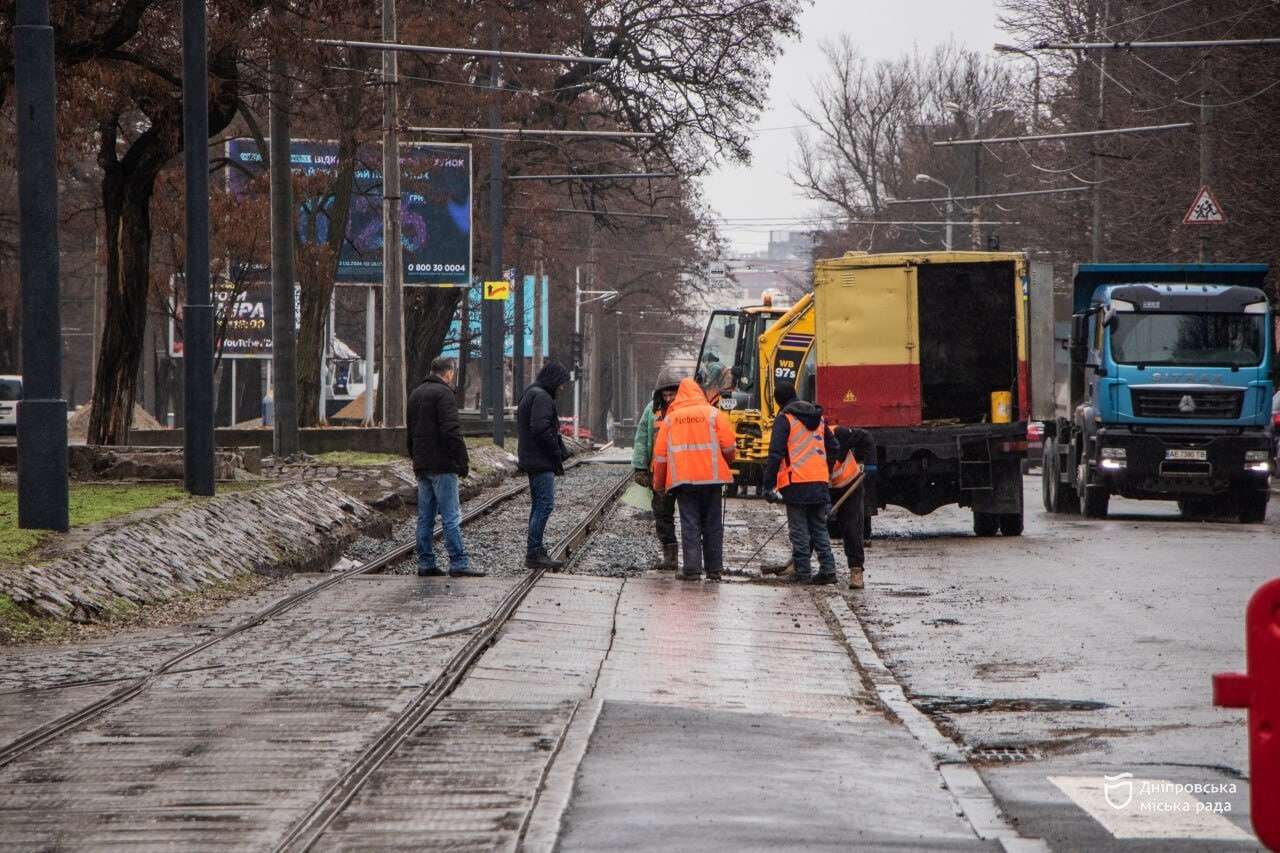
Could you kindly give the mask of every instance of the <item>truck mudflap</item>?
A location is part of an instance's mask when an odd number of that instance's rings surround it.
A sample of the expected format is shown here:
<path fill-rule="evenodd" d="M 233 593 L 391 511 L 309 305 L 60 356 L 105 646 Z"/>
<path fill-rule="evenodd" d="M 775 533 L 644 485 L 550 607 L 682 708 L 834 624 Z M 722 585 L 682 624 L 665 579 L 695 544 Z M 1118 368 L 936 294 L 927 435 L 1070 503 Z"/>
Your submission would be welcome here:
<path fill-rule="evenodd" d="M 1131 498 L 1175 499 L 1181 496 L 1209 495 L 1266 489 L 1273 438 L 1261 431 L 1167 429 L 1107 426 L 1097 429 L 1095 446 L 1090 454 L 1091 468 L 1112 493 Z"/>

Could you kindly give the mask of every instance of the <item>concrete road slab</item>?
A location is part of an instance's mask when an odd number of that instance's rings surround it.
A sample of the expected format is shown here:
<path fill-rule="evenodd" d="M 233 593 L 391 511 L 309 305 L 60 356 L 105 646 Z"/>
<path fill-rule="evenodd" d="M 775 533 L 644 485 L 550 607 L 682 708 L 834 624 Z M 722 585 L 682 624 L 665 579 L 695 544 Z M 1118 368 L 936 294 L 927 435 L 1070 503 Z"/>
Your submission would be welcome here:
<path fill-rule="evenodd" d="M 643 850 L 713 851 L 842 849 L 875 850 L 1000 850 L 998 843 L 979 841 L 961 818 L 916 744 L 902 729 L 881 718 L 878 726 L 841 727 L 817 720 L 629 702 L 606 702 L 576 783 L 574 799 L 563 826 L 559 849 L 564 851 Z"/>

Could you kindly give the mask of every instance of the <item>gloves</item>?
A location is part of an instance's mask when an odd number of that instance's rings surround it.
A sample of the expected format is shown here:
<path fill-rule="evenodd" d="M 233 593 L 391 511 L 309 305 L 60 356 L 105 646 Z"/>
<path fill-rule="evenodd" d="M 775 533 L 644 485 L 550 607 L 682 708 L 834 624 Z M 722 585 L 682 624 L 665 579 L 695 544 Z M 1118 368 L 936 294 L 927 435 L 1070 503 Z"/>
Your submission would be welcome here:
<path fill-rule="evenodd" d="M 765 499 L 768 503 L 773 504 L 783 503 L 784 499 L 778 490 L 774 489 L 765 493 Z"/>
<path fill-rule="evenodd" d="M 652 476 L 649 471 L 642 469 L 635 469 L 633 473 L 633 481 L 637 484 L 645 488 L 652 488 Z"/>

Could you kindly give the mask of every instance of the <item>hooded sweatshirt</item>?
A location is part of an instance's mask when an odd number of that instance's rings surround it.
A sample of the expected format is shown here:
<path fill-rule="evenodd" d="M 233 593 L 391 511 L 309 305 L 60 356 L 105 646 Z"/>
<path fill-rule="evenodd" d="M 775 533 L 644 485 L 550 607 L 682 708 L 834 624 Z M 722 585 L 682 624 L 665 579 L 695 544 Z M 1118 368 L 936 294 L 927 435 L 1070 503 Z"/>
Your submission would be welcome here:
<path fill-rule="evenodd" d="M 772 489 L 782 462 L 787 457 L 791 422 L 785 415 L 793 415 L 806 429 L 817 429 L 822 420 L 823 408 L 805 400 L 793 399 L 785 405 L 774 421 L 770 442 L 769 453 L 764 472 L 764 485 Z M 782 488 L 781 493 L 786 503 L 804 505 L 830 503 L 829 485 L 825 482 L 794 483 Z M 839 447 L 830 429 L 825 429 L 824 442 L 829 469 L 838 458 Z"/>
<path fill-rule="evenodd" d="M 517 415 L 518 448 L 517 455 L 519 469 L 529 474 L 553 472 L 558 475 L 564 473 L 563 463 L 568 454 L 559 431 L 559 416 L 554 397 L 558 389 L 569 381 L 569 372 L 556 362 L 548 362 L 540 371 L 534 383 L 527 388 L 518 406 Z"/>
<path fill-rule="evenodd" d="M 712 485 L 732 482 L 733 475 L 729 465 L 735 457 L 735 439 L 733 427 L 726 416 L 708 403 L 705 394 L 695 380 L 687 378 L 681 381 L 676 395 L 658 432 L 654 448 L 653 474 L 654 490 L 661 491 L 697 485 Z M 711 448 L 688 451 L 675 446 L 689 441 L 692 437 L 694 443 L 704 445 L 712 443 L 719 452 L 712 456 Z M 707 432 L 709 424 L 714 424 L 714 442 L 709 441 L 711 437 Z"/>

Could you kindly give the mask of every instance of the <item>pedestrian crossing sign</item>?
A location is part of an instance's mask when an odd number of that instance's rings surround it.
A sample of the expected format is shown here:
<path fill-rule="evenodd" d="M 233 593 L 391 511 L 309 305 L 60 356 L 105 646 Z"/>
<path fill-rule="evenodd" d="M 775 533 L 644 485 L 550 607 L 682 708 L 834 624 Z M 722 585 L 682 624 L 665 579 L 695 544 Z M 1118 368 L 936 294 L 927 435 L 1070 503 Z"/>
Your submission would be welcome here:
<path fill-rule="evenodd" d="M 1201 188 L 1184 217 L 1183 224 L 1187 225 L 1196 224 L 1221 224 L 1227 222 L 1225 214 L 1207 185 Z"/>
<path fill-rule="evenodd" d="M 498 301 L 506 301 L 510 295 L 510 282 L 502 278 L 502 280 L 483 281 L 483 296 L 485 300 Z"/>

